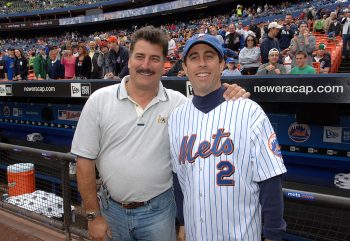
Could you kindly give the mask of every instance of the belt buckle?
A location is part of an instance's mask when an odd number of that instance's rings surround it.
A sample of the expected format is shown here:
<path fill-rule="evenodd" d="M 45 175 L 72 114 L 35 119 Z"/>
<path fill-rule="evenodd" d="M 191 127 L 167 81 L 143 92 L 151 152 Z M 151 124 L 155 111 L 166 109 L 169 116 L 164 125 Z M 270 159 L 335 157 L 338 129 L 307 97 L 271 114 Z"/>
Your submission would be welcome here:
<path fill-rule="evenodd" d="M 121 203 L 122 207 L 126 209 L 134 209 L 145 205 L 147 203 L 145 202 L 133 202 L 129 203 Z"/>
<path fill-rule="evenodd" d="M 127 203 L 123 202 L 122 204 L 121 202 L 121 206 L 124 208 L 128 208 L 130 204 L 131 203 Z"/>

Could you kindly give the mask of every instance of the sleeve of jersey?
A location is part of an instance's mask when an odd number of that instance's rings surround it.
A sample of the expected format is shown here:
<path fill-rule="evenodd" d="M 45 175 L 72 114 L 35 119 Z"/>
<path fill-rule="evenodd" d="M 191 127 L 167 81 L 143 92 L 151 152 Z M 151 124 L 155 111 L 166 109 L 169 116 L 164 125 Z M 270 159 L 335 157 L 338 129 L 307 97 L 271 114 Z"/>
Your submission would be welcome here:
<path fill-rule="evenodd" d="M 179 181 L 177 176 L 174 172 L 173 175 L 173 184 L 175 200 L 176 202 L 177 212 L 176 216 L 178 220 L 179 224 L 183 226 L 184 224 L 183 206 L 183 195 Z"/>
<path fill-rule="evenodd" d="M 97 156 L 100 150 L 100 139 L 101 135 L 99 125 L 99 114 L 94 102 L 93 99 L 96 99 L 91 96 L 86 103 L 83 109 L 80 117 L 78 123 L 72 142 L 71 153 L 89 159 L 96 159 Z"/>
<path fill-rule="evenodd" d="M 257 182 L 263 181 L 272 177 L 280 175 L 286 172 L 286 168 L 283 162 L 280 147 L 277 140 L 276 135 L 270 122 L 268 118 L 261 108 L 259 106 L 254 113 L 251 118 L 251 137 L 250 141 L 251 147 L 251 156 L 250 156 L 253 168 L 253 180 Z"/>
<path fill-rule="evenodd" d="M 170 155 L 172 167 L 173 172 L 176 173 L 177 173 L 177 168 L 178 162 L 177 157 L 178 145 L 181 145 L 178 143 L 176 143 L 176 141 L 174 137 L 174 124 L 175 124 L 173 119 L 174 117 L 174 113 L 172 113 L 169 118 L 168 124 L 168 128 L 170 143 Z"/>

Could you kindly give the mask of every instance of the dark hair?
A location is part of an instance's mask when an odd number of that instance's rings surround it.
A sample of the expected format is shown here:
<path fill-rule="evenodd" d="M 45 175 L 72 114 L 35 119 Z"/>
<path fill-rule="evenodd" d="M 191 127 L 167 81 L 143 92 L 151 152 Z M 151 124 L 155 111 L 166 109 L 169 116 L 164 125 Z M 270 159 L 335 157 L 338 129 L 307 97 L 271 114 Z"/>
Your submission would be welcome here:
<path fill-rule="evenodd" d="M 21 56 L 21 58 L 25 58 L 25 55 L 22 49 L 17 48 L 17 49 L 14 50 L 18 50 L 20 52 Z M 17 59 L 17 56 L 16 57 Z"/>
<path fill-rule="evenodd" d="M 134 49 L 136 42 L 140 40 L 144 40 L 150 42 L 151 44 L 155 44 L 161 46 L 163 50 L 163 56 L 166 57 L 168 53 L 168 40 L 167 36 L 163 30 L 158 29 L 153 26 L 146 26 L 134 32 L 134 33 L 131 38 L 130 49 L 130 53 L 132 53 Z"/>
<path fill-rule="evenodd" d="M 307 57 L 307 53 L 303 51 L 299 51 L 295 54 L 298 55 L 303 55 L 306 59 Z"/>
<path fill-rule="evenodd" d="M 248 35 L 245 40 L 245 47 L 247 47 L 247 42 L 249 37 L 253 38 L 253 46 L 256 47 L 258 42 L 257 41 L 256 37 L 255 37 L 252 35 Z"/>

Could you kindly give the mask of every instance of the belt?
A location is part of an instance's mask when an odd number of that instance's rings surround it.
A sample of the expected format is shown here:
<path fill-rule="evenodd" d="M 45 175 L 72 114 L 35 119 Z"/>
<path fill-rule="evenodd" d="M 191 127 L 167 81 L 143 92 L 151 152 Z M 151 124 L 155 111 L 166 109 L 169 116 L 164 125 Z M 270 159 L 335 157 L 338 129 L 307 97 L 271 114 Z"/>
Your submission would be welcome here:
<path fill-rule="evenodd" d="M 111 197 L 109 197 L 109 199 L 126 209 L 136 209 L 136 208 L 144 206 L 149 204 L 160 196 L 161 196 L 167 193 L 168 192 L 173 190 L 174 189 L 170 188 L 169 189 L 155 197 L 147 201 L 143 202 L 129 202 L 131 203 L 123 202 L 119 202 L 115 200 Z"/>
<path fill-rule="evenodd" d="M 142 202 L 137 202 L 125 203 L 121 203 L 116 201 L 112 199 L 115 202 L 121 206 L 126 209 L 133 209 L 146 205 L 150 203 L 150 201 Z"/>

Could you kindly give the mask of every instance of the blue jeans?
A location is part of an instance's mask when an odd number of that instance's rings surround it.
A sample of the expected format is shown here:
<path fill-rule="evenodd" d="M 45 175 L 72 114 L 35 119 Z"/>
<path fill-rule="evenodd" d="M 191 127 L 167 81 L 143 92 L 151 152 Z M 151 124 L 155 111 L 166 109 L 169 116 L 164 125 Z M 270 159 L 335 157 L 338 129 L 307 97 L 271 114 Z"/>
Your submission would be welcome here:
<path fill-rule="evenodd" d="M 343 42 L 342 56 L 345 56 L 345 58 L 348 54 L 349 50 L 347 49 L 347 45 L 350 40 L 350 34 L 344 34 L 342 35 L 343 41 Z"/>
<path fill-rule="evenodd" d="M 112 236 L 112 241 L 175 241 L 176 237 L 175 225 L 176 207 L 173 190 L 172 188 L 150 200 L 149 204 L 133 209 L 126 209 L 111 199 L 109 199 L 107 207 L 102 208 L 102 214 L 108 222 Z"/>

